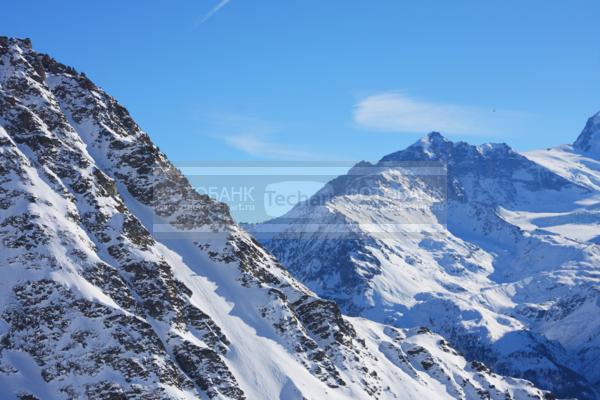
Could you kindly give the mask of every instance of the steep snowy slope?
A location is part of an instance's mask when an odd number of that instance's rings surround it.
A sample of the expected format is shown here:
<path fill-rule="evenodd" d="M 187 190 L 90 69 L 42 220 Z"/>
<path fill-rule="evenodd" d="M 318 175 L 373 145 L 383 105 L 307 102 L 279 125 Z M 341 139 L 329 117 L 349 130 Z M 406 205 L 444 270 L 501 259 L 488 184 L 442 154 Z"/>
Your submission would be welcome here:
<path fill-rule="evenodd" d="M 454 143 L 433 132 L 405 150 L 387 156 L 375 165 L 362 162 L 347 174 L 332 181 L 311 199 L 298 205 L 285 216 L 251 228 L 264 243 L 295 276 L 320 295 L 337 301 L 345 312 L 401 327 L 426 326 L 443 335 L 470 358 L 484 360 L 497 372 L 524 377 L 563 396 L 598 399 L 600 348 L 600 249 L 577 235 L 560 235 L 561 222 L 541 221 L 542 217 L 570 214 L 592 208 L 599 194 L 594 188 L 555 173 L 519 154 L 505 144 L 469 145 L 463 142 Z M 413 171 L 436 164 L 447 174 Z M 345 226 L 345 231 L 333 238 L 328 230 L 333 226 Z"/>
<path fill-rule="evenodd" d="M 424 331 L 403 331 L 361 320 L 344 318 L 334 302 L 321 299 L 297 281 L 249 235 L 233 223 L 226 206 L 197 193 L 133 121 L 125 109 L 82 74 L 32 50 L 30 41 L 1 37 L 0 42 L 0 267 L 4 275 L 0 283 L 0 390 L 2 398 L 37 399 L 182 399 L 203 398 L 236 399 L 485 398 L 551 398 L 528 382 L 494 375 L 479 363 L 468 363 L 439 337 Z M 170 226 L 170 234 L 152 234 L 153 226 Z"/>
<path fill-rule="evenodd" d="M 526 152 L 525 156 L 557 174 L 571 181 L 588 188 L 596 193 L 600 193 L 600 112 L 589 119 L 584 129 L 573 145 L 564 145 L 549 149 Z M 596 195 L 572 210 L 565 212 L 546 215 L 533 214 L 516 216 L 521 221 L 543 227 L 559 234 L 579 240 L 600 243 L 600 196 Z"/>

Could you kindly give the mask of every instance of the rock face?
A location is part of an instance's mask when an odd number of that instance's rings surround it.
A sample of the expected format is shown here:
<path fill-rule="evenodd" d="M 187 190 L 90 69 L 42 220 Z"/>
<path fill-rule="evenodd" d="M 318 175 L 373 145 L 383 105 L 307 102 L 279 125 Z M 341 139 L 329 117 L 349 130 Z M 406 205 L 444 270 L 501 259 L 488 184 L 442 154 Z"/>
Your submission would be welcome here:
<path fill-rule="evenodd" d="M 526 381 L 494 375 L 482 365 L 469 364 L 440 337 L 424 331 L 404 331 L 363 320 L 344 317 L 335 302 L 322 299 L 293 278 L 266 250 L 232 221 L 227 207 L 195 192 L 188 183 L 129 116 L 126 110 L 85 76 L 32 49 L 30 41 L 0 37 L 0 250 L 0 393 L 14 399 L 225 399 L 464 398 L 469 399 L 552 398 Z M 152 229 L 155 223 L 172 228 L 177 236 L 157 236 Z"/>
<path fill-rule="evenodd" d="M 595 153 L 596 155 L 600 155 L 600 112 L 589 118 L 584 129 L 572 146 L 576 149 L 585 152 Z"/>
<path fill-rule="evenodd" d="M 346 175 L 334 179 L 311 199 L 299 204 L 287 214 L 263 224 L 278 232 L 268 235 L 259 225 L 251 228 L 265 245 L 296 277 L 319 295 L 339 303 L 343 312 L 402 328 L 425 326 L 443 336 L 470 360 L 484 361 L 494 372 L 526 378 L 562 397 L 599 399 L 600 379 L 600 249 L 597 244 L 600 236 L 600 158 L 594 158 L 592 153 L 598 126 L 597 115 L 591 119 L 576 144 L 587 151 L 584 158 L 579 150 L 521 155 L 505 144 L 470 145 L 463 142 L 453 142 L 434 132 L 404 150 L 385 156 L 376 164 L 361 162 Z M 343 234 L 331 237 L 330 226 L 345 226 Z M 438 172 L 427 172 L 426 168 L 435 168 Z"/>

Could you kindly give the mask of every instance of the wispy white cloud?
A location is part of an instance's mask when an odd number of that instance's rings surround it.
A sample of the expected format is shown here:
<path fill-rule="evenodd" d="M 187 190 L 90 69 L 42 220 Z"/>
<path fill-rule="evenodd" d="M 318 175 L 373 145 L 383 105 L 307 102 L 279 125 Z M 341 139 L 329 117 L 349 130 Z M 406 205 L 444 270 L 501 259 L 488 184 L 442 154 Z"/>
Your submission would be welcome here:
<path fill-rule="evenodd" d="M 231 147 L 258 158 L 277 160 L 304 161 L 339 159 L 338 157 L 308 150 L 289 144 L 285 144 L 285 133 L 289 127 L 252 115 L 218 111 L 202 112 L 201 119 L 206 126 L 205 130 L 213 132 L 211 136 L 223 141 Z"/>
<path fill-rule="evenodd" d="M 323 159 L 321 155 L 314 153 L 297 149 L 281 144 L 269 140 L 256 134 L 249 133 L 229 136 L 224 139 L 228 144 L 237 149 L 245 152 L 253 156 L 282 160 L 308 160 Z"/>
<path fill-rule="evenodd" d="M 363 98 L 356 104 L 353 117 L 356 124 L 364 128 L 371 130 L 402 133 L 425 133 L 431 131 L 438 131 L 449 134 L 482 135 L 480 136 L 503 134 L 515 120 L 527 117 L 527 113 L 450 104 L 440 103 L 414 98 L 402 92 L 385 92 Z"/>
<path fill-rule="evenodd" d="M 204 23 L 209 19 L 216 13 L 230 2 L 232 0 L 220 0 L 218 3 L 203 16 L 197 20 L 196 25 L 197 26 L 198 26 Z"/>

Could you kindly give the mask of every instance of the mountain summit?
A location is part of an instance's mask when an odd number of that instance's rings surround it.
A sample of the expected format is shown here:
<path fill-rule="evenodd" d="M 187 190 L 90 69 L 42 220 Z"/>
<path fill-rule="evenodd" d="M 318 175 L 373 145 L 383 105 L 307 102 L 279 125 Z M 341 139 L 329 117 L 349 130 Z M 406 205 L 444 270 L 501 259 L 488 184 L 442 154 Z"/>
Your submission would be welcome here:
<path fill-rule="evenodd" d="M 412 162 L 417 161 L 441 161 L 450 164 L 455 164 L 470 158 L 503 158 L 512 157 L 516 158 L 523 157 L 505 143 L 487 143 L 476 147 L 465 142 L 453 142 L 438 132 L 431 132 L 407 148 L 403 150 L 390 154 L 382 158 L 380 163 L 408 161 Z"/>
<path fill-rule="evenodd" d="M 443 160 L 445 159 L 449 149 L 453 144 L 439 132 L 431 132 L 406 149 L 405 150 L 390 154 L 382 158 L 380 162 L 402 161 L 410 159 L 410 161 L 421 160 Z"/>

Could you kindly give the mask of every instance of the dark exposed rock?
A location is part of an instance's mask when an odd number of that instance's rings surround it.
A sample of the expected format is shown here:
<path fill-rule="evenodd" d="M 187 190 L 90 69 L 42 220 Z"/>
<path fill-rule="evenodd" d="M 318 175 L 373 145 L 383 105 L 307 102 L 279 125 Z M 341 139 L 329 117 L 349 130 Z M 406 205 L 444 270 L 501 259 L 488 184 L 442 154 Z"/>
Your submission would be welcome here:
<path fill-rule="evenodd" d="M 204 391 L 212 398 L 223 396 L 228 398 L 241 400 L 246 398 L 243 392 L 239 387 L 235 379 L 217 353 L 210 349 L 202 349 L 185 340 L 181 345 L 176 345 L 173 350 L 178 364 L 187 375 Z"/>

